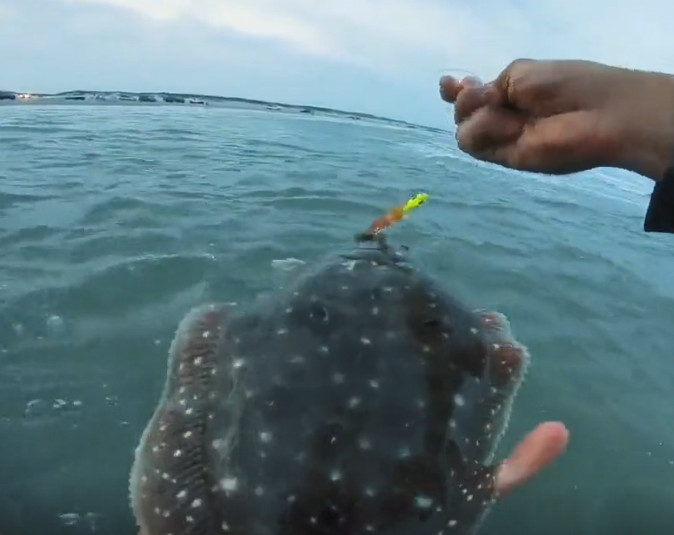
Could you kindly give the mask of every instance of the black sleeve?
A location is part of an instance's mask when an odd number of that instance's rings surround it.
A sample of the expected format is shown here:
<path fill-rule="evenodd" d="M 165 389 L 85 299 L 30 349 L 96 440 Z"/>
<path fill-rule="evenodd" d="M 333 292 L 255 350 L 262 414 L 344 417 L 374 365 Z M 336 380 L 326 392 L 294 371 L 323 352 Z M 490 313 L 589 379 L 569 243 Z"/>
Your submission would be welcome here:
<path fill-rule="evenodd" d="M 645 232 L 658 232 L 674 234 L 674 165 L 667 168 L 662 179 L 655 184 L 650 200 L 644 222 L 644 228 Z"/>

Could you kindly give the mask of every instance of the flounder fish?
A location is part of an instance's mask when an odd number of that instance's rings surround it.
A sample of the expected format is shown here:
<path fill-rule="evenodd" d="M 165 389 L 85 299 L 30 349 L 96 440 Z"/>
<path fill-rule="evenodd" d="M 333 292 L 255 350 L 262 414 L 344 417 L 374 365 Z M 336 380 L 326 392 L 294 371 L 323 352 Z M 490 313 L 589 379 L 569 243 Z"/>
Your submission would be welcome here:
<path fill-rule="evenodd" d="M 506 428 L 513 400 L 529 361 L 528 351 L 511 336 L 506 317 L 496 312 L 474 311 L 456 299 L 437 281 L 410 263 L 406 249 L 393 248 L 381 238 L 349 247 L 310 266 L 283 290 L 244 308 L 211 302 L 193 310 L 182 320 L 170 349 L 167 378 L 160 401 L 139 442 L 130 478 L 131 505 L 142 535 L 468 535 L 476 532 L 496 498 L 494 451 Z"/>

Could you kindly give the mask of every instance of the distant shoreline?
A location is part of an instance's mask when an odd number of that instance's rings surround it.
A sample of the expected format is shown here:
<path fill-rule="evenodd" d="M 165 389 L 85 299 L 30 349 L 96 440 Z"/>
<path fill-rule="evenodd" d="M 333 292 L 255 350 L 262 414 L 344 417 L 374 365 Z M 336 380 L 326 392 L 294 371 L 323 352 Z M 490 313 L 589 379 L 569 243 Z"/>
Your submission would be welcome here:
<path fill-rule="evenodd" d="M 443 133 L 447 131 L 441 129 L 359 112 L 350 112 L 323 107 L 298 105 L 234 97 L 223 97 L 219 96 L 162 92 L 91 91 L 76 90 L 57 93 L 23 93 L 11 91 L 0 91 L 0 105 L 43 105 L 47 104 L 58 105 L 69 104 L 92 105 L 142 105 L 155 106 L 159 105 L 190 106 L 249 109 L 347 118 L 355 121 L 364 120 L 390 124 L 413 129 L 419 129 Z"/>

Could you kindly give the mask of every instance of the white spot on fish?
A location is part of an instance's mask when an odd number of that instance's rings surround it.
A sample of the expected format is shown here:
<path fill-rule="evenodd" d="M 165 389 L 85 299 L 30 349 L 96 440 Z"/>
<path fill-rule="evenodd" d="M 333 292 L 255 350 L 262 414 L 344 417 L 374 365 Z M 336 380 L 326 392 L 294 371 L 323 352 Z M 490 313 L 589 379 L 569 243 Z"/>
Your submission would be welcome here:
<path fill-rule="evenodd" d="M 189 430 L 184 433 L 183 432 L 183 437 L 186 438 L 186 439 L 191 437 L 192 435 L 192 431 L 189 431 Z"/>
<path fill-rule="evenodd" d="M 452 519 L 447 523 L 448 527 L 454 527 L 458 524 L 457 520 Z"/>
<path fill-rule="evenodd" d="M 182 451 L 179 449 L 178 449 L 174 451 L 174 457 L 180 457 L 182 455 Z"/>
<path fill-rule="evenodd" d="M 360 403 L 360 399 L 357 397 L 352 397 L 349 401 L 348 405 L 349 405 L 350 408 L 354 408 L 358 406 Z"/>
<path fill-rule="evenodd" d="M 277 332 L 278 335 L 283 335 L 287 333 L 287 329 L 281 328 L 282 329 L 278 329 Z"/>
<path fill-rule="evenodd" d="M 272 434 L 270 432 L 264 431 L 259 434 L 259 436 L 260 440 L 265 443 L 266 443 L 270 442 L 272 438 Z"/>
<path fill-rule="evenodd" d="M 457 406 L 461 407 L 465 405 L 465 400 L 461 394 L 456 394 L 454 397 L 454 402 Z"/>
<path fill-rule="evenodd" d="M 415 503 L 417 507 L 426 509 L 431 507 L 433 502 L 432 499 L 426 496 L 417 496 L 415 499 Z"/>
<path fill-rule="evenodd" d="M 369 345 L 371 344 L 371 340 L 365 337 L 361 337 L 361 339 L 360 340 L 363 345 Z"/>
<path fill-rule="evenodd" d="M 203 362 L 203 358 L 201 357 L 197 357 L 194 359 L 194 363 L 196 366 L 200 366 L 202 363 Z"/>
<path fill-rule="evenodd" d="M 406 458 L 410 456 L 412 454 L 411 453 L 410 449 L 406 447 L 402 447 L 399 451 L 399 457 L 402 458 Z"/>
<path fill-rule="evenodd" d="M 343 383 L 345 378 L 344 374 L 340 373 L 335 373 L 332 377 L 333 382 L 337 384 L 339 384 Z"/>
<path fill-rule="evenodd" d="M 178 499 L 182 499 L 186 497 L 187 495 L 187 491 L 183 489 L 184 490 L 179 491 L 176 496 Z"/>
<path fill-rule="evenodd" d="M 333 470 L 330 475 L 331 480 L 334 481 L 339 481 L 341 478 L 342 477 L 340 472 L 337 470 Z"/>
<path fill-rule="evenodd" d="M 379 387 L 379 381 L 373 379 L 369 381 L 370 387 L 374 389 L 378 389 Z"/>
<path fill-rule="evenodd" d="M 238 479 L 231 477 L 227 477 L 220 480 L 219 484 L 221 489 L 227 492 L 237 491 L 238 486 Z"/>
<path fill-rule="evenodd" d="M 257 496 L 262 496 L 264 493 L 264 488 L 260 486 L 257 486 L 254 492 Z"/>
<path fill-rule="evenodd" d="M 379 307 L 376 306 L 372 308 L 371 312 L 373 316 L 377 316 L 379 313 Z"/>
<path fill-rule="evenodd" d="M 202 335 L 203 338 L 209 338 L 211 334 L 211 332 L 207 330 L 203 332 Z"/>
<path fill-rule="evenodd" d="M 245 360 L 240 358 L 239 359 L 235 359 L 232 363 L 232 367 L 235 369 L 239 369 L 240 368 L 245 364 Z"/>
<path fill-rule="evenodd" d="M 197 508 L 201 506 L 202 504 L 202 500 L 198 498 L 194 500 L 193 501 L 191 505 L 193 508 Z"/>
<path fill-rule="evenodd" d="M 359 448 L 364 450 L 368 450 L 371 448 L 371 444 L 370 440 L 364 437 L 361 437 L 358 442 Z"/>
<path fill-rule="evenodd" d="M 472 334 L 476 334 L 478 333 L 478 329 L 474 327 L 471 327 L 470 331 Z"/>

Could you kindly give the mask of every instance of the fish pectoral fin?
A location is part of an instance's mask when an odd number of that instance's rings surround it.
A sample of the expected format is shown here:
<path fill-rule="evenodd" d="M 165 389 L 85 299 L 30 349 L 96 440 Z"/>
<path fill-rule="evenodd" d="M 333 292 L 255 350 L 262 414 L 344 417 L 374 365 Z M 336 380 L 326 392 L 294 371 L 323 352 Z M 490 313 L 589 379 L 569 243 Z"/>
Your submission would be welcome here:
<path fill-rule="evenodd" d="M 449 474 L 446 485 L 447 491 L 446 506 L 448 513 L 448 527 L 447 534 L 460 535 L 469 535 L 475 533 L 497 498 L 496 485 L 496 479 L 500 464 L 487 465 L 477 462 L 466 460 L 457 444 L 453 441 L 448 444 L 446 452 Z"/>
<path fill-rule="evenodd" d="M 487 465 L 473 464 L 463 467 L 460 473 L 456 473 L 448 488 L 448 511 L 447 534 L 458 535 L 471 535 L 477 532 L 484 519 L 496 500 L 496 477 L 498 470 L 498 465 Z"/>
<path fill-rule="evenodd" d="M 228 306 L 223 304 L 210 304 L 192 309 L 179 324 L 169 352 L 167 377 L 165 386 L 157 407 L 144 432 L 137 447 L 129 484 L 131 507 L 143 535 L 211 533 L 213 523 L 211 503 L 211 482 L 208 477 L 206 452 L 204 445 L 208 414 L 220 396 L 226 396 L 226 392 L 220 392 L 214 399 L 213 394 L 227 387 L 222 378 L 226 378 L 224 353 L 226 341 L 224 335 Z"/>

